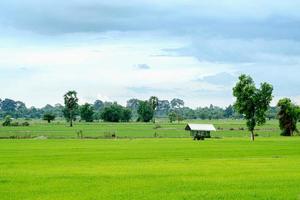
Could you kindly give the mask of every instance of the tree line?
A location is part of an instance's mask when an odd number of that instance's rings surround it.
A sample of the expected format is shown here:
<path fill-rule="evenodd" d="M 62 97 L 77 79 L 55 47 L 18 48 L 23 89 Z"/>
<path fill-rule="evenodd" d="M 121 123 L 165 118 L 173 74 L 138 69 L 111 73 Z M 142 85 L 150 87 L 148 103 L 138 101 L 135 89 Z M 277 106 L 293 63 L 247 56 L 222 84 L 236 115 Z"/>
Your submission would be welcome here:
<path fill-rule="evenodd" d="M 239 114 L 232 105 L 230 105 L 224 108 L 212 105 L 205 107 L 199 107 L 195 109 L 190 108 L 185 105 L 184 101 L 178 98 L 175 98 L 170 101 L 157 99 L 154 105 L 155 105 L 153 116 L 156 118 L 169 118 L 170 122 L 186 119 L 238 119 L 242 119 L 243 115 Z M 97 100 L 92 104 L 86 103 L 78 106 L 74 113 L 73 117 L 77 120 L 84 120 L 90 122 L 96 120 L 108 119 L 106 121 L 128 121 L 132 120 L 137 121 L 149 121 L 146 119 L 139 119 L 138 109 L 142 101 L 143 109 L 147 109 L 147 107 L 144 100 L 134 99 L 129 99 L 125 107 L 124 107 L 115 102 L 108 102 Z M 55 120 L 52 118 L 63 118 L 68 115 L 65 109 L 65 105 L 59 104 L 52 105 L 48 104 L 42 108 L 30 107 L 26 107 L 25 103 L 5 98 L 7 99 L 0 100 L 0 118 L 4 119 L 8 115 L 13 118 L 36 119 Z M 269 107 L 267 114 L 267 119 L 274 119 L 277 117 L 278 109 L 277 107 Z M 118 114 L 110 115 L 116 109 Z M 151 118 L 151 111 L 148 113 Z"/>
<path fill-rule="evenodd" d="M 109 122 L 128 122 L 132 120 L 143 122 L 155 122 L 156 117 L 168 117 L 171 123 L 175 121 L 180 121 L 186 119 L 223 119 L 228 118 L 245 119 L 253 141 L 255 136 L 254 132 L 257 125 L 263 125 L 267 119 L 278 119 L 282 135 L 287 136 L 292 136 L 297 131 L 297 123 L 300 118 L 300 108 L 288 98 L 281 99 L 278 103 L 276 107 L 271 107 L 270 103 L 272 100 L 273 85 L 266 83 L 262 83 L 258 89 L 252 78 L 246 75 L 241 75 L 236 85 L 233 89 L 233 95 L 236 99 L 235 103 L 225 108 L 211 105 L 208 107 L 201 107 L 194 109 L 185 106 L 184 101 L 176 97 L 170 101 L 166 100 L 160 100 L 154 96 L 150 97 L 148 100 L 130 99 L 125 107 L 115 102 L 104 102 L 100 100 L 96 100 L 93 105 L 86 103 L 82 105 L 78 104 L 79 100 L 76 91 L 69 91 L 63 96 L 65 105 L 57 104 L 55 106 L 47 105 L 41 109 L 33 107 L 27 108 L 24 102 L 8 99 L 0 100 L 0 117 L 5 118 L 4 124 L 10 124 L 12 118 L 41 118 L 49 122 L 49 123 L 58 117 L 65 118 L 72 127 L 75 120 L 82 120 L 88 122 L 92 122 L 95 120 L 101 120 Z"/>

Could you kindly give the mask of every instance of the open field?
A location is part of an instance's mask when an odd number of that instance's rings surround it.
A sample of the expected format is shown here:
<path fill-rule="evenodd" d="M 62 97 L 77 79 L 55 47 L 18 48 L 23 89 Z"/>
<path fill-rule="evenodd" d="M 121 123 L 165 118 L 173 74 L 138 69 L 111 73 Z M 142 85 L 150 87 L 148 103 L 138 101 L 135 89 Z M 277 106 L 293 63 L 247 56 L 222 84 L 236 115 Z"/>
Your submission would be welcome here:
<path fill-rule="evenodd" d="M 200 142 L 185 138 L 173 138 L 105 140 L 0 140 L 0 194 L 1 200 L 10 200 L 14 199 L 31 200 L 43 199 L 56 200 L 78 199 L 82 200 L 107 199 L 212 199 L 300 199 L 300 141 L 300 137 L 286 138 L 272 137 L 270 138 L 258 138 L 256 142 L 250 142 L 248 138 L 238 138 L 210 139 Z"/>
<path fill-rule="evenodd" d="M 26 137 L 30 138 L 38 136 L 46 136 L 49 138 L 76 138 L 79 130 L 83 132 L 84 137 L 102 138 L 106 135 L 110 135 L 114 133 L 120 138 L 133 138 L 154 137 L 155 134 L 158 137 L 166 137 L 170 138 L 179 137 L 189 137 L 189 132 L 184 130 L 185 126 L 188 122 L 195 123 L 212 123 L 220 130 L 212 133 L 212 137 L 249 137 L 249 133 L 243 120 L 194 120 L 171 124 L 164 120 L 155 124 L 151 123 L 96 123 L 98 122 L 90 123 L 81 123 L 77 122 L 74 127 L 68 127 L 68 124 L 64 121 L 55 121 L 51 124 L 41 121 L 31 121 L 31 126 L 27 127 L 0 127 L 0 138 L 17 137 Z M 280 132 L 277 120 L 272 120 L 267 122 L 267 124 L 261 127 L 258 126 L 256 132 L 260 137 L 266 137 L 279 136 Z"/>

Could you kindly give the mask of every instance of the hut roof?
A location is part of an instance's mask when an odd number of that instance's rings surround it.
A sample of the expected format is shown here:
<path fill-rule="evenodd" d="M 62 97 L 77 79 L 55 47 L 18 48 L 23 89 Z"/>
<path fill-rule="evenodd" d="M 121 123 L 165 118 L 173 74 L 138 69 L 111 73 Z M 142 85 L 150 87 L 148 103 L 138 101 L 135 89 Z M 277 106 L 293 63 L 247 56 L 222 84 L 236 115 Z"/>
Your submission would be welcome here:
<path fill-rule="evenodd" d="M 209 124 L 187 124 L 186 128 L 185 129 L 185 130 L 200 131 L 216 131 L 215 127 L 213 126 L 215 125 Z"/>

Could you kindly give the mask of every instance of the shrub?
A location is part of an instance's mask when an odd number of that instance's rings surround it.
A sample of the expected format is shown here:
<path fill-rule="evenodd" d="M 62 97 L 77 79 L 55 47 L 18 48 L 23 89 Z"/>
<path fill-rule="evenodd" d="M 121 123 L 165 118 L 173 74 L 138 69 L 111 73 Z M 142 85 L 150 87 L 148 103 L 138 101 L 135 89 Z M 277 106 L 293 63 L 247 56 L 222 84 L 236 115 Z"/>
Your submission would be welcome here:
<path fill-rule="evenodd" d="M 161 125 L 157 124 L 155 124 L 155 127 L 154 125 L 153 129 L 157 129 L 161 128 Z"/>
<path fill-rule="evenodd" d="M 22 125 L 23 126 L 30 126 L 29 122 L 25 121 L 27 122 L 23 122 Z"/>
<path fill-rule="evenodd" d="M 19 122 L 13 122 L 9 125 L 12 126 L 19 126 Z"/>

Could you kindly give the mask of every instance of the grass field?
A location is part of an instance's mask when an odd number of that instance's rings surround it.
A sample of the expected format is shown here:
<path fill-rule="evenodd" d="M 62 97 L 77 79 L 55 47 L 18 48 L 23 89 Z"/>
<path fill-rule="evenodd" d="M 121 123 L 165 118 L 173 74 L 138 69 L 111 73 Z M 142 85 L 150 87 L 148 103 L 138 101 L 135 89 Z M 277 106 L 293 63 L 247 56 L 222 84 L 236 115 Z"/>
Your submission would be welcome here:
<path fill-rule="evenodd" d="M 278 121 L 268 121 L 266 125 L 257 128 L 255 132 L 259 135 L 255 142 L 250 142 L 249 134 L 243 120 L 225 120 L 203 121 L 188 121 L 194 123 L 213 123 L 218 130 L 212 133 L 213 138 L 202 141 L 193 141 L 184 129 L 187 122 L 169 124 L 165 121 L 160 121 L 156 124 L 150 123 L 76 123 L 71 129 L 65 122 L 60 121 L 49 124 L 41 121 L 31 121 L 30 127 L 0 127 L 0 183 L 0 200 L 71 200 L 139 199 L 181 199 L 275 199 L 300 199 L 300 137 L 280 137 L 280 131 L 278 127 Z M 104 139 L 106 134 L 116 133 L 118 139 Z M 78 139 L 76 134 L 80 129 L 86 139 Z M 4 139 L 6 138 L 24 138 L 22 139 Z"/>
<path fill-rule="evenodd" d="M 211 123 L 215 125 L 215 127 L 219 129 L 217 132 L 213 132 L 211 136 L 218 137 L 249 137 L 249 133 L 246 128 L 245 121 L 241 120 L 198 120 L 186 121 L 179 123 L 174 123 L 172 124 L 168 123 L 165 121 L 160 121 L 154 125 L 153 123 L 96 123 L 75 123 L 75 126 L 71 128 L 65 121 L 60 121 L 49 124 L 42 121 L 30 121 L 31 125 L 28 127 L 0 127 L 0 138 L 19 137 L 26 137 L 30 138 L 40 136 L 45 136 L 52 139 L 63 138 L 76 138 L 79 130 L 83 131 L 83 136 L 86 137 L 102 138 L 106 135 L 110 135 L 114 133 L 120 138 L 135 138 L 154 137 L 155 134 L 158 137 L 166 137 L 170 138 L 179 137 L 189 137 L 189 132 L 184 130 L 186 124 L 190 122 L 193 123 Z M 279 136 L 280 132 L 277 120 L 267 121 L 267 124 L 261 127 L 257 127 L 256 133 L 263 137 Z"/>
<path fill-rule="evenodd" d="M 210 139 L 200 142 L 185 138 L 128 139 L 112 140 L 0 140 L 0 200 L 20 199 L 25 200 L 50 199 L 60 200 L 77 199 L 83 200 L 104 199 L 189 199 L 300 199 L 300 137 L 286 138 L 272 137 L 270 138 L 259 138 L 254 142 L 250 142 L 248 138 L 238 138 Z"/>

